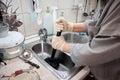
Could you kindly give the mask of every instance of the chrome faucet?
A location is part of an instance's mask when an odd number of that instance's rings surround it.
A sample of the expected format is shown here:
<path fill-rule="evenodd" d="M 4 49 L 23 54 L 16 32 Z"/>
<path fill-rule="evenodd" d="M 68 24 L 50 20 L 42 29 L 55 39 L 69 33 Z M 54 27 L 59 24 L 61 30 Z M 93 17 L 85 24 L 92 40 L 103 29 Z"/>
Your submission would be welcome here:
<path fill-rule="evenodd" d="M 39 31 L 38 35 L 40 36 L 40 42 L 41 40 L 45 42 L 47 41 L 47 32 L 46 28 L 41 28 Z"/>

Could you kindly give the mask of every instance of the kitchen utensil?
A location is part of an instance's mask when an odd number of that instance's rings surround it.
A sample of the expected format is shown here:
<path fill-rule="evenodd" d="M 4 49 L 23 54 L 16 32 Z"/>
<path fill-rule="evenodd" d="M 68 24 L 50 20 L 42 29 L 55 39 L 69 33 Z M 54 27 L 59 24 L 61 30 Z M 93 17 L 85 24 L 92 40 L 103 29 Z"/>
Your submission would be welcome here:
<path fill-rule="evenodd" d="M 85 2 L 85 6 L 83 14 L 84 17 L 87 17 L 88 15 L 87 11 L 86 10 L 88 3 L 88 1 L 86 0 Z"/>
<path fill-rule="evenodd" d="M 59 67 L 60 60 L 58 59 L 53 58 L 55 57 L 56 49 L 53 48 L 51 57 L 46 58 L 45 61 L 49 64 L 56 69 Z M 58 31 L 56 36 L 61 36 L 61 33 L 62 31 L 59 32 Z"/>
<path fill-rule="evenodd" d="M 39 65 L 28 60 L 24 60 L 25 62 L 37 68 L 38 69 L 41 67 Z"/>
<path fill-rule="evenodd" d="M 41 80 L 39 75 L 37 71 L 36 71 L 32 68 L 33 69 L 29 68 L 31 69 L 23 69 L 17 70 L 13 73 L 10 75 L 5 75 L 1 74 L 1 76 L 0 80 Z"/>
<path fill-rule="evenodd" d="M 32 51 L 28 49 L 25 49 L 20 56 L 22 59 L 27 60 L 31 60 L 33 58 Z"/>
<path fill-rule="evenodd" d="M 32 60 L 31 56 L 32 58 L 32 52 L 29 50 L 24 50 L 24 52 L 22 53 L 23 54 L 18 57 L 23 60 L 25 62 L 31 65 L 32 66 L 36 67 L 38 69 L 40 66 L 30 61 L 31 58 Z"/>
<path fill-rule="evenodd" d="M 9 31 L 8 34 L 9 35 L 1 38 L 0 39 L 0 55 L 1 53 L 0 57 L 3 59 L 9 59 L 19 56 L 24 50 L 24 37 L 21 33 L 14 31 Z"/>
<path fill-rule="evenodd" d="M 29 60 L 21 58 L 23 57 L 18 57 L 21 59 L 26 63 L 30 64 L 32 66 L 37 68 L 37 69 L 41 67 L 39 65 L 32 62 Z"/>

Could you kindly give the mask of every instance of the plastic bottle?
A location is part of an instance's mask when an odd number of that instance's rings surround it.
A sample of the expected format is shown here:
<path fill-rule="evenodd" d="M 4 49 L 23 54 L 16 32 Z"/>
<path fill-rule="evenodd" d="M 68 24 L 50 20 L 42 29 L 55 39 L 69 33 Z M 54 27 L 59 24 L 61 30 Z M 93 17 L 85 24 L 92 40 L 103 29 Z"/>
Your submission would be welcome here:
<path fill-rule="evenodd" d="M 53 29 L 54 29 L 53 33 L 56 34 L 57 33 L 56 28 L 56 23 L 57 15 L 57 11 L 55 11 L 59 8 L 56 6 L 52 6 L 51 9 L 52 9 L 53 21 Z"/>
<path fill-rule="evenodd" d="M 43 20 L 43 27 L 46 28 L 47 32 L 48 37 L 49 36 L 53 35 L 53 17 L 51 13 L 50 14 L 50 10 L 48 6 L 45 14 L 44 13 Z"/>
<path fill-rule="evenodd" d="M 59 18 L 63 18 L 64 20 L 64 12 L 61 12 Z"/>

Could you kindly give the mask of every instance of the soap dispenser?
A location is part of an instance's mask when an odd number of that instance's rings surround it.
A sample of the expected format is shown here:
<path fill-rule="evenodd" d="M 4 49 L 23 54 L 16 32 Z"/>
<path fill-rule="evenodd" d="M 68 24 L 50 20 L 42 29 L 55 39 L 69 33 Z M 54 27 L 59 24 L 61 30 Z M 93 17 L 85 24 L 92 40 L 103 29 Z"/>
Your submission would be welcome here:
<path fill-rule="evenodd" d="M 64 20 L 64 12 L 61 12 L 59 18 L 63 18 Z"/>
<path fill-rule="evenodd" d="M 43 27 L 46 28 L 47 32 L 48 37 L 49 36 L 53 35 L 53 19 L 52 15 L 50 11 L 50 8 L 48 6 L 45 14 L 44 13 L 43 20 Z"/>

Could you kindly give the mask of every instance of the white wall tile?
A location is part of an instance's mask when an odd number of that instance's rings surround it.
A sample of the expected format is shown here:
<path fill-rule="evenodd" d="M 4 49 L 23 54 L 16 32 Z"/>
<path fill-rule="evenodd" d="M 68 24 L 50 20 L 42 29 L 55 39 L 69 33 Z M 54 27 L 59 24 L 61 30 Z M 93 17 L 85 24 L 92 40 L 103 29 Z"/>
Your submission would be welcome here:
<path fill-rule="evenodd" d="M 37 24 L 37 21 L 33 22 L 31 19 L 31 15 L 29 14 L 23 14 L 24 16 L 24 20 L 25 30 L 26 36 L 28 36 L 33 35 L 38 33 L 38 31 L 42 26 Z"/>
<path fill-rule="evenodd" d="M 20 0 L 21 4 L 22 13 L 24 13 L 28 12 L 28 13 L 32 12 L 33 8 L 32 3 L 31 4 L 32 0 Z"/>
<path fill-rule="evenodd" d="M 83 11 L 85 4 L 85 0 L 39 0 L 40 6 L 41 10 L 42 8 L 41 19 L 44 14 L 46 10 L 46 6 L 47 7 L 57 6 L 58 8 L 57 13 L 59 18 L 60 13 L 63 12 L 64 12 L 64 16 L 66 20 L 67 18 L 67 20 L 72 22 L 76 22 L 77 10 L 74 6 L 77 5 L 79 5 L 78 14 L 77 22 L 79 22 L 83 21 L 88 18 L 89 18 L 91 17 L 86 17 L 82 16 L 84 9 Z M 20 32 L 24 34 L 26 36 L 28 36 L 33 35 L 38 33 L 38 31 L 42 26 L 43 25 L 39 25 L 38 26 L 37 21 L 35 21 L 33 22 L 31 18 L 31 14 L 30 13 L 34 12 L 31 10 L 33 10 L 31 1 L 33 0 L 13 0 L 13 9 L 17 9 L 15 8 L 19 7 L 19 10 L 16 12 L 21 15 L 18 15 L 18 19 L 20 19 L 23 23 L 23 25 L 22 26 L 18 28 Z M 97 0 L 87 0 L 92 2 L 88 3 L 89 5 L 90 3 L 90 6 L 86 6 L 90 8 L 86 11 L 89 13 L 95 8 L 95 3 L 96 3 L 95 1 Z"/>
<path fill-rule="evenodd" d="M 73 6 L 74 0 L 68 0 L 70 1 L 66 0 L 58 0 L 58 5 L 59 9 L 62 9 L 73 8 Z"/>
<path fill-rule="evenodd" d="M 60 16 L 61 12 L 64 12 L 64 18 L 69 21 L 74 22 L 75 22 L 75 14 L 72 9 L 68 9 L 64 10 L 58 10 L 58 16 Z M 69 14 L 69 15 L 68 16 L 68 14 Z"/>
<path fill-rule="evenodd" d="M 40 2 L 40 7 L 44 10 L 46 10 L 46 7 L 57 6 L 57 0 L 39 0 Z"/>
<path fill-rule="evenodd" d="M 24 27 L 25 29 L 24 21 L 23 14 L 18 14 L 17 18 L 23 23 L 19 28 L 18 26 L 18 31 L 20 32 L 24 35 L 25 35 L 25 31 Z"/>

